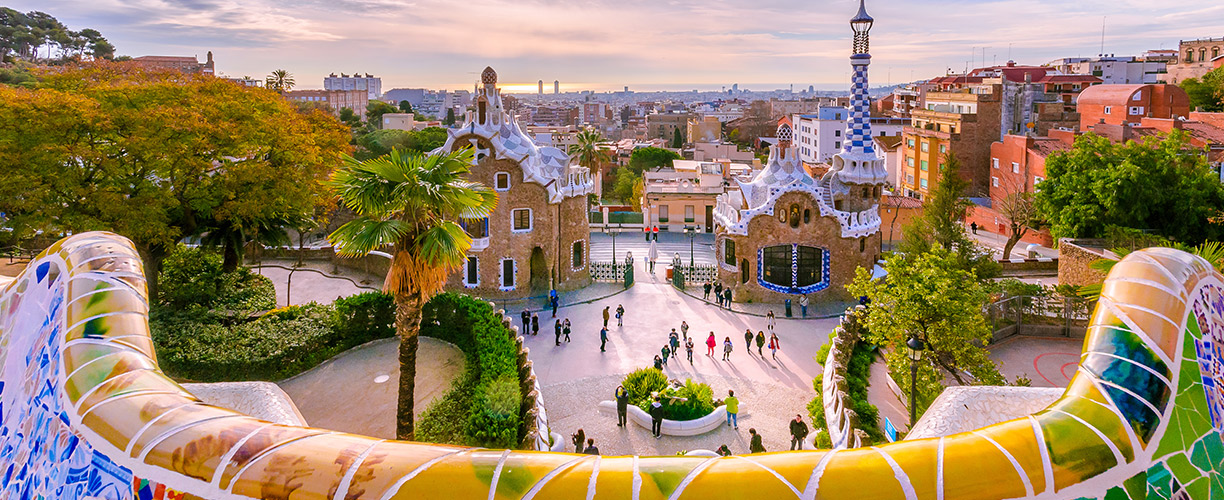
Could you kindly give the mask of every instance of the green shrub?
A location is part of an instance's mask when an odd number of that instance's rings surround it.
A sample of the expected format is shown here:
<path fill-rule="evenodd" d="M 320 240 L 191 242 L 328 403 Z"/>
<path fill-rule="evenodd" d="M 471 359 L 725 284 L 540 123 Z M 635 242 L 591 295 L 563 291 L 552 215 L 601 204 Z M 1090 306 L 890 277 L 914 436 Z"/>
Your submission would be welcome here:
<path fill-rule="evenodd" d="M 646 410 L 651 402 L 651 393 L 656 392 L 662 393 L 668 386 L 668 379 L 660 370 L 650 367 L 636 370 L 627 375 L 622 383 L 629 397 L 629 403 Z"/>
<path fill-rule="evenodd" d="M 523 416 L 523 396 L 518 371 L 518 347 L 509 328 L 502 324 L 500 315 L 486 302 L 453 293 L 444 293 L 433 298 L 423 307 L 421 335 L 440 339 L 458 346 L 465 354 L 467 361 L 465 378 L 472 380 L 471 385 L 461 389 L 457 387 L 451 390 L 469 390 L 472 394 L 466 412 L 458 417 L 463 426 L 464 439 L 460 441 L 428 439 L 422 436 L 416 436 L 422 440 L 489 447 L 516 447 L 525 435 Z"/>
<path fill-rule="evenodd" d="M 876 346 L 861 341 L 856 344 L 846 370 L 847 393 L 851 402 L 851 408 L 858 416 L 860 429 L 867 433 L 869 441 L 861 443 L 865 446 L 883 441 L 883 434 L 878 425 L 879 415 L 878 408 L 867 401 L 870 369 L 875 357 Z M 823 404 L 823 376 L 816 376 L 812 383 L 816 395 L 806 406 L 815 427 L 827 429 L 828 425 L 826 419 Z M 827 360 L 832 340 L 817 354 L 817 359 L 823 364 L 822 357 Z M 827 446 L 817 445 L 822 448 Z"/>
<path fill-rule="evenodd" d="M 815 444 L 818 449 L 831 449 L 832 445 L 831 438 L 826 428 L 821 428 L 817 434 L 815 438 Z"/>
<path fill-rule="evenodd" d="M 388 294 L 380 292 L 367 292 L 339 299 L 333 304 L 337 314 L 337 328 L 341 337 L 359 340 L 358 344 L 383 338 L 389 338 L 396 335 L 395 324 L 395 306 L 393 298 Z"/>
<path fill-rule="evenodd" d="M 223 273 L 221 257 L 215 253 L 180 245 L 164 260 L 159 283 L 160 287 L 158 301 L 159 305 L 178 311 L 209 309 L 244 312 L 268 310 L 275 307 L 275 291 L 272 281 L 243 267 L 231 273 Z"/>
<path fill-rule="evenodd" d="M 434 400 L 415 420 L 415 438 L 420 442 L 447 443 L 461 445 L 473 445 L 472 441 L 465 434 L 467 419 L 471 405 L 471 400 L 473 381 L 464 376 L 455 382 L 451 390 L 441 397 Z"/>
<path fill-rule="evenodd" d="M 713 392 L 709 385 L 702 383 L 697 383 L 688 378 L 684 385 L 678 388 L 668 388 L 664 393 L 664 418 L 672 420 L 694 420 L 710 414 L 715 408 L 713 401 Z M 671 398 L 685 398 L 684 402 Z"/>

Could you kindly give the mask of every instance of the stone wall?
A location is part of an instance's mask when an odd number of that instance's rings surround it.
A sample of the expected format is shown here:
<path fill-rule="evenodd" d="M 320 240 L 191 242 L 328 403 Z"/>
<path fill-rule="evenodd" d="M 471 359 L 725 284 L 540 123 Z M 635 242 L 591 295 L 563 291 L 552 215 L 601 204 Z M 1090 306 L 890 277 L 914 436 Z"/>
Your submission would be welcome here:
<path fill-rule="evenodd" d="M 542 390 L 529 357 L 529 348 L 524 345 L 524 338 L 520 333 L 515 320 L 506 315 L 506 311 L 502 309 L 497 312 L 502 315 L 502 322 L 513 335 L 518 351 L 517 362 L 522 398 L 521 413 L 525 430 L 525 436 L 523 441 L 520 445 L 520 449 L 539 451 L 547 451 L 551 449 L 550 437 L 552 433 L 547 420 L 547 415 L 544 405 Z M 558 440 L 561 436 L 552 436 Z"/>
<path fill-rule="evenodd" d="M 834 449 L 860 447 L 862 442 L 862 431 L 858 430 L 859 422 L 857 414 L 853 411 L 846 378 L 848 364 L 861 333 L 858 315 L 865 314 L 865 307 L 858 306 L 845 312 L 839 324 L 834 330 L 828 357 L 824 363 L 822 395 L 829 435 Z"/>
<path fill-rule="evenodd" d="M 1099 246 L 1104 244 L 1104 240 L 1078 240 L 1066 238 L 1059 240 L 1059 249 L 1058 270 L 1059 284 L 1065 285 L 1084 286 L 1102 283 L 1106 277 L 1104 273 L 1089 267 L 1092 262 L 1104 258 L 1115 258 L 1112 253 Z"/>
<path fill-rule="evenodd" d="M 787 298 L 798 301 L 798 295 L 776 292 L 761 286 L 758 279 L 760 249 L 773 246 L 795 244 L 826 249 L 828 253 L 828 287 L 808 294 L 810 301 L 836 301 L 850 298 L 844 286 L 853 281 L 857 267 L 872 268 L 880 253 L 880 232 L 863 238 L 841 238 L 841 225 L 833 217 L 820 217 L 817 203 L 807 193 L 793 192 L 778 197 L 775 207 L 787 207 L 798 203 L 801 215 L 806 209 L 811 211 L 810 223 L 800 223 L 796 229 L 772 215 L 760 214 L 748 223 L 748 236 L 720 234 L 715 243 L 720 281 L 732 287 L 733 301 L 741 302 L 783 303 Z M 735 242 L 736 265 L 732 266 L 725 262 L 725 241 L 729 239 Z M 743 272 L 746 264 L 748 273 Z"/>

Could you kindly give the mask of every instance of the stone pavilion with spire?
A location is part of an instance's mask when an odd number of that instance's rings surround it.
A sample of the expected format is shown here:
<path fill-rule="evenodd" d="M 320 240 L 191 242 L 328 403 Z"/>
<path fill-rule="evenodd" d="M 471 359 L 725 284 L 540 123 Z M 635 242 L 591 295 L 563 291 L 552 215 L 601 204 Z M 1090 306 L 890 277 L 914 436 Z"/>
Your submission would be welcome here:
<path fill-rule="evenodd" d="M 793 126 L 787 118 L 780 120 L 777 133 L 778 143 L 771 148 L 767 166 L 749 181 L 738 181 L 740 189 L 720 196 L 716 209 L 716 248 L 720 281 L 733 289 L 733 300 L 778 303 L 791 299 L 797 304 L 800 295 L 807 295 L 814 301 L 848 299 L 844 286 L 853 280 L 857 267 L 872 269 L 880 254 L 880 229 L 879 202 L 887 176 L 883 155 L 875 150 L 871 134 L 870 103 L 868 98 L 869 32 L 873 22 L 861 0 L 858 14 L 850 21 L 854 32 L 853 53 L 850 60 L 853 71 L 851 104 L 843 150 L 834 157 L 832 167 L 817 179 L 803 165 L 793 144 Z"/>
<path fill-rule="evenodd" d="M 448 139 L 437 152 L 450 152 L 469 147 L 475 150 L 474 163 L 468 178 L 494 189 L 499 197 L 496 208 L 489 218 L 462 223 L 474 242 L 464 267 L 449 278 L 449 289 L 468 289 L 490 299 L 526 297 L 546 294 L 550 289 L 571 290 L 588 285 L 591 281 L 588 258 L 590 249 L 587 209 L 587 195 L 595 192 L 595 185 L 589 169 L 571 164 L 569 156 L 559 149 L 537 146 L 504 108 L 495 70 L 485 67 L 472 109 L 467 112 L 462 126 L 448 130 Z"/>

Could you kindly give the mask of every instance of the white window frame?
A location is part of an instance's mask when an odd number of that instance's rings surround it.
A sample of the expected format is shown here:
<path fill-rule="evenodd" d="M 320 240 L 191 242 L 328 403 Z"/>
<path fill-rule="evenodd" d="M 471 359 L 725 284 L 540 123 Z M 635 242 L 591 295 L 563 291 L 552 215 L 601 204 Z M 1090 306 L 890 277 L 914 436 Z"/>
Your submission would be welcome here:
<path fill-rule="evenodd" d="M 1109 115 L 1113 114 L 1112 113 L 1112 106 L 1105 106 L 1104 109 L 1104 114 Z"/>
<path fill-rule="evenodd" d="M 590 246 L 588 240 L 576 240 L 571 243 L 570 249 L 571 269 L 573 271 L 579 271 L 583 269 L 587 266 L 587 262 L 590 260 L 589 251 Z M 581 242 L 582 246 L 582 264 L 576 267 L 573 264 L 573 245 Z"/>
<path fill-rule="evenodd" d="M 1017 162 L 1012 162 L 1011 164 L 1013 173 L 1019 173 L 1020 169 L 1019 163 Z"/>
<path fill-rule="evenodd" d="M 511 177 L 509 172 L 497 172 L 495 174 L 494 187 L 496 191 L 503 192 L 508 191 L 511 187 Z M 503 176 L 505 180 L 505 188 L 498 187 Z"/>
<path fill-rule="evenodd" d="M 498 280 L 499 290 L 504 291 L 511 291 L 516 289 L 517 281 L 517 262 L 511 258 L 504 258 L 499 261 L 499 276 Z M 508 261 L 512 263 L 513 274 L 510 278 L 512 283 L 509 287 L 505 285 L 505 262 Z"/>
<path fill-rule="evenodd" d="M 992 177 L 992 186 L 995 187 L 999 187 L 1000 183 L 999 182 L 999 178 L 997 177 Z"/>
<path fill-rule="evenodd" d="M 1142 99 L 1142 91 L 1138 91 L 1132 96 L 1132 100 L 1135 101 L 1141 101 Z"/>
<path fill-rule="evenodd" d="M 1129 110 L 1129 115 L 1143 115 L 1145 110 L 1144 106 L 1132 106 Z"/>
<path fill-rule="evenodd" d="M 479 260 L 478 256 L 468 255 L 462 270 L 463 274 L 462 282 L 465 288 L 477 288 L 480 283 Z M 469 267 L 474 262 L 475 266 L 475 270 L 476 282 L 468 282 L 469 271 Z"/>
<path fill-rule="evenodd" d="M 511 210 L 511 227 L 512 233 L 528 233 L 533 230 L 534 222 L 534 218 L 533 209 L 529 208 L 517 208 Z M 528 227 L 525 229 L 515 229 L 515 222 L 516 218 L 515 213 L 521 210 L 526 210 L 528 213 Z"/>
<path fill-rule="evenodd" d="M 1000 163 L 998 158 L 992 158 L 992 166 L 995 170 L 1000 168 Z"/>

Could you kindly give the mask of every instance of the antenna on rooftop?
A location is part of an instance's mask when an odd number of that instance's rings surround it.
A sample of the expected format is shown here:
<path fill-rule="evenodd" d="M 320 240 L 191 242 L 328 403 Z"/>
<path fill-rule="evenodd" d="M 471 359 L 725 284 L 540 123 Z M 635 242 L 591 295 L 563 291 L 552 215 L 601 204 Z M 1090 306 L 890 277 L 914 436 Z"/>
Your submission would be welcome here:
<path fill-rule="evenodd" d="M 1100 53 L 1103 57 L 1104 53 L 1105 35 L 1106 26 L 1106 22 L 1107 16 L 1103 16 L 1102 24 L 1101 45 Z"/>

